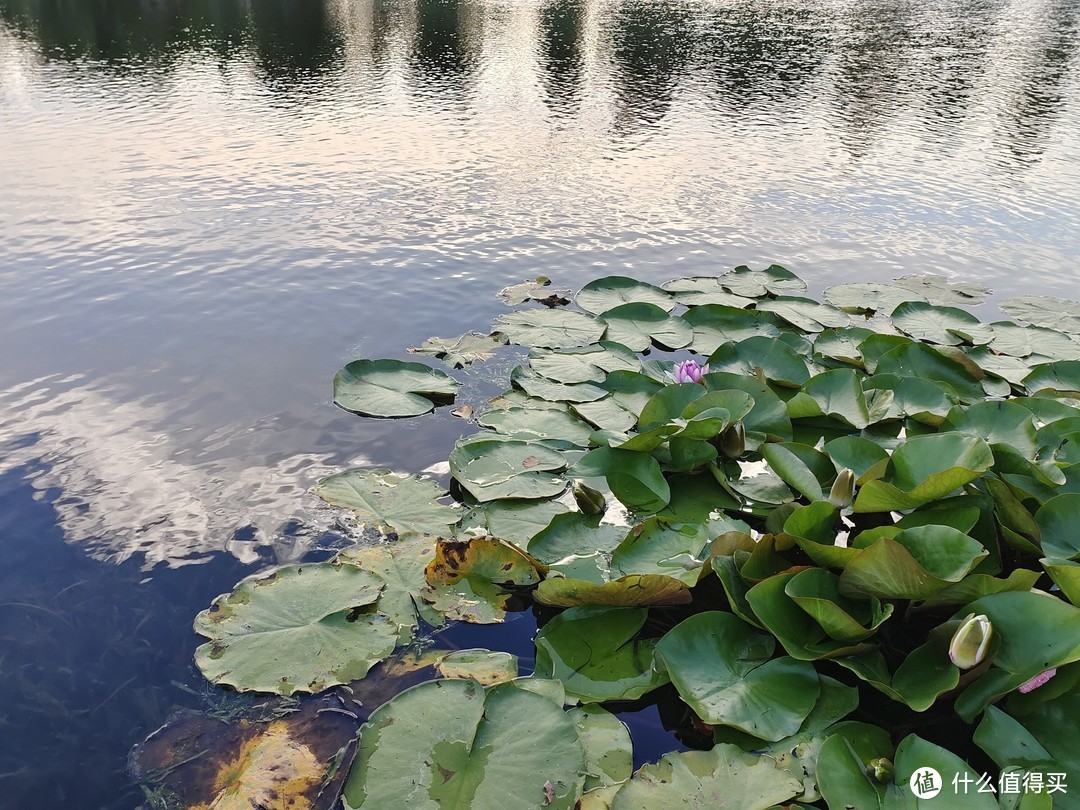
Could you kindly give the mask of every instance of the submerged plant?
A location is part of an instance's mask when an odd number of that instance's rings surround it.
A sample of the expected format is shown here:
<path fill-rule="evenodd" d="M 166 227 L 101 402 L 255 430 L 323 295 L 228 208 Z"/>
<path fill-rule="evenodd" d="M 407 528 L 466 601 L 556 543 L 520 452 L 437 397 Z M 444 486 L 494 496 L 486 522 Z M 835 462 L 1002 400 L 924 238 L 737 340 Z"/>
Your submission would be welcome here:
<path fill-rule="evenodd" d="M 930 769 L 973 785 L 981 778 L 966 764 L 977 746 L 999 770 L 1000 784 L 1033 784 L 1080 770 L 1074 718 L 1080 713 L 1080 452 L 1080 336 L 1011 321 L 983 323 L 951 303 L 977 301 L 977 290 L 932 277 L 832 287 L 824 303 L 800 296 L 806 285 L 776 265 L 654 285 L 620 276 L 590 281 L 576 299 L 581 311 L 525 308 L 498 318 L 496 333 L 531 350 L 510 378 L 512 387 L 476 417 L 480 432 L 460 439 L 449 456 L 451 490 L 378 471 L 334 476 L 317 492 L 399 539 L 245 583 L 196 622 L 209 640 L 196 659 L 208 676 L 241 689 L 311 691 L 358 676 L 423 627 L 452 619 L 495 624 L 532 605 L 541 619 L 533 675 L 486 688 L 488 673 L 463 665 L 384 704 L 364 727 L 344 795 L 346 808 L 402 803 L 448 808 L 729 806 L 878 807 L 914 804 L 914 775 Z M 358 360 L 338 375 L 338 403 L 374 417 L 430 410 L 457 390 L 452 382 L 408 364 Z M 613 710 L 659 700 L 697 751 L 671 753 L 631 775 L 629 734 Z M 651 348 L 692 351 L 702 358 L 669 365 L 642 356 Z M 1033 323 L 1040 308 L 1017 298 L 1001 308 Z M 431 525 L 442 535 L 404 534 Z"/>

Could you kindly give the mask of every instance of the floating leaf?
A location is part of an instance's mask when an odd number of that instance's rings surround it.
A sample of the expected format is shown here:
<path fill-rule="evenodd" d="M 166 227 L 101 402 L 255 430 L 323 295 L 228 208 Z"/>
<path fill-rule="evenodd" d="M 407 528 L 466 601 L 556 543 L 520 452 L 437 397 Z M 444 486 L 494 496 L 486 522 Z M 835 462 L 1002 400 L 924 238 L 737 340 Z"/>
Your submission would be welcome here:
<path fill-rule="evenodd" d="M 746 310 L 735 307 L 711 304 L 694 307 L 682 316 L 683 320 L 691 325 L 693 332 L 692 348 L 699 353 L 708 356 L 728 341 L 740 341 L 753 336 L 779 337 L 780 333 L 779 321 L 773 314 L 754 310 Z"/>
<path fill-rule="evenodd" d="M 542 441 L 553 447 L 587 447 L 594 429 L 566 410 L 556 408 L 544 409 L 531 409 L 512 407 L 507 409 L 486 411 L 477 421 L 480 425 L 492 428 L 498 433 L 520 441 Z"/>
<path fill-rule="evenodd" d="M 715 304 L 740 308 L 747 307 L 755 303 L 755 299 L 734 294 L 723 287 L 722 277 L 712 276 L 699 276 L 674 279 L 664 284 L 663 288 L 672 295 L 677 302 L 689 306 Z"/>
<path fill-rule="evenodd" d="M 573 719 L 545 697 L 519 688 L 513 683 L 499 685 L 487 692 L 475 680 L 442 680 L 421 684 L 406 690 L 374 712 L 361 731 L 357 755 L 343 792 L 346 809 L 404 807 L 437 810 L 532 810 L 543 805 L 572 810 L 583 788 L 585 760 Z M 528 734 L 521 734 L 523 717 L 528 719 Z"/>
<path fill-rule="evenodd" d="M 379 417 L 404 417 L 420 415 L 432 411 L 436 405 L 453 399 L 459 384 L 444 373 L 423 364 L 393 360 L 371 360 L 361 359 L 350 363 L 336 374 L 334 380 L 334 402 L 343 409 L 361 415 Z"/>
<path fill-rule="evenodd" d="M 546 563 L 553 564 L 572 555 L 584 555 L 596 552 L 612 552 L 626 536 L 627 527 L 601 523 L 603 514 L 588 515 L 572 512 L 553 517 L 548 525 L 530 539 L 526 547 L 529 554 Z"/>
<path fill-rule="evenodd" d="M 561 306 L 569 303 L 568 296 L 572 293 L 568 290 L 559 290 L 550 288 L 551 280 L 545 276 L 539 276 L 533 281 L 528 281 L 505 287 L 498 293 L 498 297 L 506 304 L 510 306 L 517 306 L 531 300 L 538 301 L 550 306 Z"/>
<path fill-rule="evenodd" d="M 776 263 L 763 270 L 752 270 L 743 264 L 718 277 L 724 288 L 738 295 L 758 298 L 770 294 L 778 296 L 806 290 L 806 284 L 794 274 Z"/>
<path fill-rule="evenodd" d="M 495 331 L 506 336 L 511 342 L 531 347 L 553 348 L 581 346 L 596 342 L 601 337 L 604 328 L 603 324 L 583 313 L 565 310 L 527 309 L 499 315 L 494 324 Z"/>
<path fill-rule="evenodd" d="M 648 455 L 632 451 L 603 447 L 588 452 L 570 471 L 574 476 L 585 478 L 604 477 L 613 494 L 629 509 L 645 514 L 655 513 L 667 505 L 670 499 L 670 488 L 656 459 Z"/>
<path fill-rule="evenodd" d="M 566 577 L 547 577 L 534 592 L 534 599 L 544 604 L 562 607 L 572 607 L 584 605 L 598 605 L 624 607 L 689 604 L 692 598 L 689 588 L 679 580 L 669 576 L 652 574 L 641 575 L 634 574 L 601 583 Z"/>
<path fill-rule="evenodd" d="M 664 309 L 651 303 L 629 303 L 604 311 L 599 320 L 606 324 L 604 338 L 639 352 L 647 350 L 653 343 L 668 349 L 677 349 L 687 346 L 693 338 L 693 328 L 679 316 L 672 316 Z"/>
<path fill-rule="evenodd" d="M 636 699 L 668 681 L 653 665 L 654 639 L 636 639 L 648 615 L 646 608 L 619 608 L 591 605 L 571 608 L 554 617 L 540 630 L 536 638 L 537 648 L 535 670 L 537 677 L 558 679 L 565 685 L 567 697 L 584 703 Z"/>
<path fill-rule="evenodd" d="M 617 717 L 598 705 L 590 704 L 572 710 L 568 713 L 575 723 L 586 760 L 586 777 L 584 788 L 586 792 L 600 787 L 618 785 L 629 779 L 633 771 L 633 759 L 632 742 L 629 730 Z"/>
<path fill-rule="evenodd" d="M 438 539 L 434 559 L 427 565 L 426 576 L 429 586 L 422 598 L 449 618 L 478 623 L 496 623 L 504 621 L 506 611 L 511 609 L 515 590 L 535 585 L 541 578 L 533 559 L 513 545 L 494 537 L 478 537 L 463 541 Z"/>
<path fill-rule="evenodd" d="M 745 753 L 737 745 L 719 744 L 708 751 L 677 752 L 665 754 L 658 763 L 643 765 L 616 795 L 611 806 L 612 810 L 649 810 L 679 806 L 705 808 L 738 808 L 742 810 L 767 810 L 798 795 L 802 790 L 802 782 L 786 770 L 778 767 L 773 758 Z"/>
<path fill-rule="evenodd" d="M 1080 361 L 1057 361 L 1034 366 L 1031 372 L 1024 378 L 1023 383 L 1031 393 L 1044 391 L 1080 393 Z"/>
<path fill-rule="evenodd" d="M 323 563 L 287 566 L 242 580 L 230 594 L 220 596 L 195 619 L 194 630 L 211 640 L 196 649 L 195 662 L 208 680 L 244 691 L 274 692 L 288 696 L 298 691 L 315 692 L 363 677 L 372 666 L 392 652 L 398 639 L 398 624 L 365 608 L 377 600 L 384 585 L 380 577 L 351 565 Z"/>
<path fill-rule="evenodd" d="M 433 534 L 445 534 L 460 517 L 460 509 L 438 503 L 437 499 L 445 495 L 446 491 L 435 482 L 418 476 L 403 476 L 384 469 L 345 472 L 323 479 L 313 491 L 328 503 L 349 508 L 358 513 L 361 520 L 379 530 L 402 533 L 411 531 Z"/>
<path fill-rule="evenodd" d="M 467 649 L 448 653 L 437 660 L 436 667 L 441 676 L 445 678 L 464 679 L 472 678 L 485 687 L 511 681 L 518 677 L 518 657 L 506 652 L 481 649 Z"/>
<path fill-rule="evenodd" d="M 758 368 L 771 383 L 797 388 L 804 384 L 810 377 L 805 360 L 784 342 L 765 337 L 759 336 L 745 339 L 737 343 L 727 343 L 721 346 L 709 357 L 708 364 L 712 372 L 727 372 L 752 376 Z"/>
<path fill-rule="evenodd" d="M 588 383 L 576 384 L 564 384 L 546 378 L 529 369 L 520 366 L 515 368 L 511 374 L 511 382 L 516 388 L 520 388 L 533 397 L 555 402 L 583 402 L 599 400 L 607 396 L 608 392 L 597 385 Z"/>
<path fill-rule="evenodd" d="M 705 723 L 733 726 L 763 740 L 776 741 L 796 733 L 815 705 L 820 691 L 818 675 L 810 664 L 787 657 L 771 659 L 775 643 L 774 637 L 756 632 L 734 615 L 715 610 L 690 616 L 670 631 L 657 643 L 656 654 L 682 697 Z"/>
<path fill-rule="evenodd" d="M 989 326 L 981 323 L 976 317 L 965 311 L 953 307 L 935 306 L 928 303 L 916 302 L 907 302 L 896 307 L 892 314 L 892 322 L 899 329 L 915 339 L 927 342 L 946 345 L 957 345 L 967 343 L 979 345 L 989 343 L 994 337 L 994 330 Z"/>
<path fill-rule="evenodd" d="M 691 586 L 696 583 L 701 573 L 706 548 L 710 541 L 711 528 L 700 524 L 668 524 L 656 518 L 650 518 L 632 529 L 626 538 L 614 551 L 612 557 L 612 568 L 624 574 L 665 574 Z M 723 530 L 749 530 L 740 520 L 724 524 Z"/>
<path fill-rule="evenodd" d="M 789 323 L 806 332 L 816 333 L 828 328 L 846 327 L 850 324 L 850 316 L 838 309 L 803 297 L 778 297 L 774 299 L 759 302 L 757 306 L 759 311 L 771 312 Z"/>
<path fill-rule="evenodd" d="M 516 441 L 487 441 L 482 440 L 456 446 L 449 458 L 451 474 L 469 493 L 482 502 L 503 498 L 535 499 L 556 496 L 566 488 L 566 481 L 554 473 L 565 468 L 565 460 L 560 453 L 539 443 Z"/>
<path fill-rule="evenodd" d="M 497 500 L 475 507 L 462 522 L 463 527 L 476 526 L 486 531 L 481 532 L 506 540 L 522 548 L 526 548 L 531 538 L 547 526 L 556 515 L 564 514 L 570 511 L 569 507 L 558 501 L 538 500 Z"/>
<path fill-rule="evenodd" d="M 824 415 L 838 419 L 855 428 L 863 428 L 870 424 L 870 415 L 865 395 L 856 371 L 851 369 L 834 369 L 817 375 L 804 384 L 801 390 L 809 400 L 800 399 L 797 406 L 794 400 L 789 403 L 788 412 L 793 417 Z"/>
<path fill-rule="evenodd" d="M 999 304 L 1001 310 L 1016 319 L 1033 325 L 1062 330 L 1070 334 L 1080 334 L 1080 301 L 1044 296 L 1020 296 L 1007 299 Z"/>
<path fill-rule="evenodd" d="M 825 289 L 824 296 L 831 303 L 849 313 L 858 314 L 877 312 L 890 313 L 900 304 L 913 301 L 926 301 L 921 295 L 911 289 L 890 284 L 873 282 L 855 282 L 831 286 Z"/>
<path fill-rule="evenodd" d="M 1080 557 L 1080 493 L 1063 493 L 1048 500 L 1034 515 L 1034 519 L 1040 531 L 1042 549 L 1046 556 L 1071 560 Z"/>
<path fill-rule="evenodd" d="M 941 305 L 964 304 L 971 305 L 983 303 L 992 291 L 978 284 L 950 281 L 947 277 L 930 273 L 907 276 L 894 280 L 894 284 L 924 296 L 930 303 Z"/>
<path fill-rule="evenodd" d="M 883 606 L 877 598 L 873 597 L 866 601 L 848 598 L 841 594 L 838 577 L 820 568 L 811 568 L 796 574 L 785 586 L 785 593 L 821 626 L 832 639 L 844 642 L 858 642 L 872 635 L 882 623 L 893 614 L 894 605 L 887 603 Z"/>
<path fill-rule="evenodd" d="M 964 402 L 978 401 L 985 398 L 985 393 L 979 381 L 969 368 L 929 346 L 917 343 L 908 343 L 888 350 L 877 359 L 875 374 L 891 374 L 901 377 L 915 377 L 934 381 L 946 385 Z"/>
<path fill-rule="evenodd" d="M 478 361 L 486 361 L 492 357 L 496 348 L 503 345 L 503 341 L 492 335 L 484 335 L 474 332 L 470 332 L 455 338 L 447 338 L 431 337 L 418 347 L 411 347 L 407 350 L 411 353 L 431 354 L 454 368 L 460 368 Z"/>
<path fill-rule="evenodd" d="M 674 308 L 676 302 L 668 292 L 653 285 L 623 276 L 607 276 L 589 282 L 580 290 L 575 298 L 575 303 L 584 310 L 596 314 L 604 313 L 621 305 L 633 303 L 646 303 L 668 311 Z"/>

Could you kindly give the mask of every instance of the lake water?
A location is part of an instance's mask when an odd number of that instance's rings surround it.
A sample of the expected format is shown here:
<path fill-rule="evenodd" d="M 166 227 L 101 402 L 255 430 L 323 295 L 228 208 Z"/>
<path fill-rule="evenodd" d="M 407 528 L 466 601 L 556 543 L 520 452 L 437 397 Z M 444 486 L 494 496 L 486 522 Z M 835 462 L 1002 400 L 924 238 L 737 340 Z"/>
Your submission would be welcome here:
<path fill-rule="evenodd" d="M 200 705 L 179 683 L 200 690 L 190 619 L 216 595 L 261 566 L 304 558 L 336 543 L 335 514 L 307 492 L 321 476 L 358 464 L 418 472 L 441 462 L 466 425 L 445 414 L 391 423 L 359 419 L 331 406 L 333 372 L 353 357 L 397 357 L 429 336 L 484 330 L 504 307 L 495 296 L 501 287 L 543 273 L 564 289 L 613 272 L 652 281 L 779 262 L 807 279 L 814 294 L 833 283 L 931 272 L 990 286 L 1000 297 L 1032 292 L 1078 298 L 1080 247 L 1080 5 L 1072 0 L 789 0 L 666 2 L 583 0 L 143 0 L 0 0 L 0 797 L 2 807 L 135 808 L 143 798 L 123 777 L 125 753 L 179 705 Z M 477 403 L 504 385 L 511 362 L 465 371 L 461 401 Z M 640 759 L 668 749 L 654 715 L 636 719 Z"/>

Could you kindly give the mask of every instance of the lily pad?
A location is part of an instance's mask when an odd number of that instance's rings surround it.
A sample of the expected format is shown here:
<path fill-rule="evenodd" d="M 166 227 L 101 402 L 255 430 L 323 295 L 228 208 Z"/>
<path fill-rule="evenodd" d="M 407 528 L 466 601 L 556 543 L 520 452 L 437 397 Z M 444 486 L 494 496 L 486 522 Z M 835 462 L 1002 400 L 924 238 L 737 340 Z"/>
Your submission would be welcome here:
<path fill-rule="evenodd" d="M 677 579 L 690 586 L 695 584 L 703 572 L 703 561 L 706 556 L 705 552 L 714 532 L 733 530 L 748 530 L 748 526 L 740 521 L 725 522 L 721 525 L 683 524 L 669 524 L 656 518 L 650 518 L 632 529 L 626 538 L 614 551 L 612 557 L 612 568 L 624 574 L 663 574 Z"/>
<path fill-rule="evenodd" d="M 747 266 L 741 265 L 728 272 L 722 274 L 718 277 L 724 288 L 738 295 L 759 298 L 768 294 L 779 296 L 803 291 L 807 288 L 805 282 L 793 273 L 780 265 L 774 264 L 763 270 L 752 270 Z"/>
<path fill-rule="evenodd" d="M 771 659 L 776 640 L 772 636 L 756 632 L 734 615 L 715 610 L 690 616 L 670 631 L 657 643 L 656 654 L 682 697 L 705 723 L 733 726 L 763 740 L 777 741 L 797 732 L 817 701 L 820 690 L 818 676 L 812 665 L 786 657 Z"/>
<path fill-rule="evenodd" d="M 1033 325 L 1062 330 L 1070 334 L 1080 334 L 1080 301 L 1044 296 L 1020 296 L 1007 299 L 999 304 L 1000 309 L 1016 319 Z"/>
<path fill-rule="evenodd" d="M 537 634 L 535 672 L 537 677 L 557 679 L 565 684 L 567 698 L 585 703 L 636 699 L 666 682 L 668 677 L 654 668 L 655 640 L 636 638 L 648 615 L 646 608 L 625 608 L 591 605 L 568 609 L 550 620 Z"/>
<path fill-rule="evenodd" d="M 694 337 L 693 328 L 679 316 L 671 316 L 665 309 L 650 303 L 629 303 L 604 311 L 600 316 L 600 321 L 606 324 L 605 339 L 625 346 L 637 352 L 646 351 L 653 344 L 669 349 L 677 349 L 687 346 Z"/>
<path fill-rule="evenodd" d="M 554 348 L 580 346 L 595 343 L 603 333 L 604 325 L 593 318 L 583 313 L 565 310 L 527 309 L 504 314 L 497 318 L 493 327 L 496 332 L 505 335 L 511 342 L 531 347 Z"/>
<path fill-rule="evenodd" d="M 565 468 L 565 459 L 559 452 L 540 443 L 519 441 L 481 441 L 456 446 L 449 458 L 451 474 L 478 501 L 483 502 L 504 498 L 532 499 L 547 498 L 557 495 L 565 489 L 567 481 L 555 473 Z"/>
<path fill-rule="evenodd" d="M 714 276 L 698 276 L 675 279 L 664 284 L 663 289 L 670 293 L 678 303 L 690 306 L 713 304 L 743 308 L 747 307 L 755 303 L 755 298 L 736 295 L 723 286 L 722 277 Z"/>
<path fill-rule="evenodd" d="M 584 788 L 586 792 L 599 788 L 622 784 L 632 776 L 633 768 L 632 742 L 629 730 L 617 717 L 598 705 L 590 704 L 572 710 L 568 713 L 575 723 L 586 760 L 586 777 Z"/>
<path fill-rule="evenodd" d="M 892 314 L 892 322 L 900 330 L 917 340 L 944 345 L 960 345 L 964 343 L 980 345 L 988 343 L 994 339 L 994 330 L 966 311 L 953 307 L 937 306 L 920 302 L 907 302 L 896 307 Z"/>
<path fill-rule="evenodd" d="M 511 681 L 518 677 L 518 657 L 509 653 L 482 649 L 467 649 L 448 653 L 437 660 L 436 668 L 441 676 L 445 678 L 467 679 L 472 678 L 485 687 Z"/>
<path fill-rule="evenodd" d="M 756 369 L 760 369 L 768 381 L 786 387 L 798 388 L 810 378 L 805 360 L 793 349 L 783 342 L 758 335 L 736 343 L 725 343 L 709 357 L 708 364 L 711 371 L 753 375 Z"/>
<path fill-rule="evenodd" d="M 195 619 L 194 630 L 210 640 L 195 651 L 196 666 L 214 683 L 230 685 L 240 691 L 274 692 L 288 696 L 298 691 L 315 692 L 363 677 L 373 665 L 391 653 L 397 644 L 398 624 L 366 608 L 379 598 L 384 582 L 374 574 L 351 565 L 324 563 L 287 566 L 242 580 L 230 594 L 220 596 Z"/>
<path fill-rule="evenodd" d="M 692 346 L 693 350 L 706 356 L 710 355 L 726 342 L 733 341 L 737 342 L 755 336 L 778 337 L 781 332 L 778 319 L 771 313 L 712 304 L 693 307 L 681 317 L 692 326 L 693 332 Z"/>
<path fill-rule="evenodd" d="M 548 564 L 555 564 L 560 560 L 575 555 L 584 555 L 599 552 L 608 553 L 614 550 L 626 535 L 626 527 L 603 523 L 601 514 L 591 515 L 572 512 L 552 517 L 549 524 L 531 538 L 526 547 L 530 555 Z"/>
<path fill-rule="evenodd" d="M 587 447 L 594 429 L 565 409 L 556 408 L 542 409 L 532 409 L 512 407 L 507 409 L 486 411 L 476 422 L 483 426 L 493 428 L 496 432 L 520 441 L 542 441 L 554 447 Z"/>
<path fill-rule="evenodd" d="M 646 303 L 668 311 L 674 308 L 676 302 L 668 292 L 656 286 L 630 278 L 621 276 L 608 276 L 591 281 L 582 287 L 575 298 L 575 303 L 584 310 L 596 314 L 602 313 L 625 304 L 636 303 Z"/>
<path fill-rule="evenodd" d="M 346 809 L 404 807 L 437 810 L 530 810 L 542 806 L 572 810 L 583 788 L 585 760 L 573 719 L 545 697 L 505 683 L 487 692 L 474 680 L 443 680 L 429 682 L 406 690 L 374 712 L 361 731 L 357 756 L 342 793 Z M 521 734 L 522 718 L 528 718 L 529 734 Z"/>
<path fill-rule="evenodd" d="M 894 284 L 923 296 L 932 304 L 945 305 L 965 304 L 970 305 L 983 303 L 992 291 L 978 284 L 951 281 L 945 276 L 927 273 L 907 276 L 894 280 Z"/>
<path fill-rule="evenodd" d="M 539 500 L 515 500 L 509 499 L 492 501 L 475 507 L 462 522 L 463 529 L 475 526 L 482 530 L 481 534 L 485 533 L 508 541 L 522 548 L 526 547 L 532 537 L 548 526 L 555 516 L 569 512 L 570 508 L 559 501 Z"/>
<path fill-rule="evenodd" d="M 463 541 L 439 539 L 434 559 L 428 564 L 425 574 L 430 587 L 423 593 L 423 599 L 449 618 L 478 623 L 496 623 L 504 621 L 506 612 L 513 607 L 514 591 L 537 584 L 541 577 L 534 560 L 513 545 L 494 537 L 478 537 Z"/>
<path fill-rule="evenodd" d="M 551 281 L 548 277 L 540 275 L 534 281 L 527 281 L 505 287 L 498 293 L 498 297 L 506 304 L 510 306 L 517 306 L 531 300 L 541 302 L 548 306 L 561 306 L 569 303 L 570 290 L 554 289 L 550 287 Z"/>
<path fill-rule="evenodd" d="M 449 527 L 460 519 L 460 508 L 440 504 L 437 500 L 447 492 L 432 480 L 416 476 L 405 476 L 386 470 L 377 469 L 345 472 L 323 479 L 313 492 L 329 503 L 351 509 L 366 523 L 381 531 L 430 533 L 435 535 L 448 533 Z"/>
<path fill-rule="evenodd" d="M 393 360 L 373 360 L 361 359 L 350 363 L 336 374 L 334 381 L 334 403 L 345 410 L 365 416 L 382 417 L 406 417 L 420 415 L 434 410 L 437 405 L 452 401 L 459 384 L 444 373 L 423 364 Z"/>
<path fill-rule="evenodd" d="M 771 757 L 749 754 L 732 744 L 719 744 L 708 751 L 677 752 L 665 754 L 658 763 L 644 765 L 615 796 L 611 810 L 653 810 L 670 807 L 727 808 L 742 810 L 766 810 L 795 797 L 802 791 L 802 782 L 785 769 L 779 768 Z"/>
<path fill-rule="evenodd" d="M 771 312 L 803 331 L 813 333 L 820 332 L 827 328 L 836 328 L 850 325 L 850 317 L 841 310 L 806 298 L 782 296 L 774 299 L 759 302 L 757 306 L 759 311 Z"/>
<path fill-rule="evenodd" d="M 555 402 L 583 402 L 599 400 L 607 396 L 608 391 L 592 383 L 567 384 L 548 379 L 530 369 L 520 366 L 515 368 L 511 374 L 511 382 L 516 388 L 520 388 L 533 397 Z"/>
<path fill-rule="evenodd" d="M 411 353 L 431 354 L 440 359 L 453 368 L 462 368 L 475 362 L 486 361 L 492 357 L 496 349 L 505 343 L 494 336 L 470 332 L 455 338 L 447 338 L 431 337 L 418 347 L 411 347 L 407 350 Z"/>
<path fill-rule="evenodd" d="M 562 607 L 574 607 L 584 605 L 600 605 L 618 607 L 627 607 L 689 604 L 692 600 L 691 592 L 685 584 L 670 576 L 650 574 L 642 575 L 634 574 L 599 583 L 574 578 L 550 576 L 540 583 L 534 594 L 534 599 L 543 604 Z"/>
<path fill-rule="evenodd" d="M 631 451 L 601 447 L 586 454 L 570 471 L 575 476 L 585 478 L 604 477 L 616 498 L 631 510 L 645 514 L 655 513 L 667 505 L 671 498 L 670 488 L 656 459 L 646 454 Z"/>
<path fill-rule="evenodd" d="M 824 296 L 831 303 L 849 313 L 858 314 L 878 312 L 889 314 L 898 306 L 906 302 L 927 300 L 918 293 L 909 288 L 886 283 L 868 282 L 855 282 L 831 286 L 825 289 Z"/>

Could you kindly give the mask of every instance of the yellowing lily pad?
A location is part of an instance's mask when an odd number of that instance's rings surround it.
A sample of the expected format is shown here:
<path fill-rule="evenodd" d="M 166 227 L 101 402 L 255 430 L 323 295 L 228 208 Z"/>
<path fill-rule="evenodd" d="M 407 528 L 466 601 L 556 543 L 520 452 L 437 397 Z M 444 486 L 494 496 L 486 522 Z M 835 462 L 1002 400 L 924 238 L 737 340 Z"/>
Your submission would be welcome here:
<path fill-rule="evenodd" d="M 449 618 L 479 623 L 495 623 L 503 621 L 508 610 L 514 609 L 514 590 L 535 585 L 541 577 L 534 560 L 511 544 L 497 538 L 486 536 L 463 541 L 439 539 L 435 557 L 427 567 L 426 574 L 429 586 L 422 596 L 426 601 Z"/>

